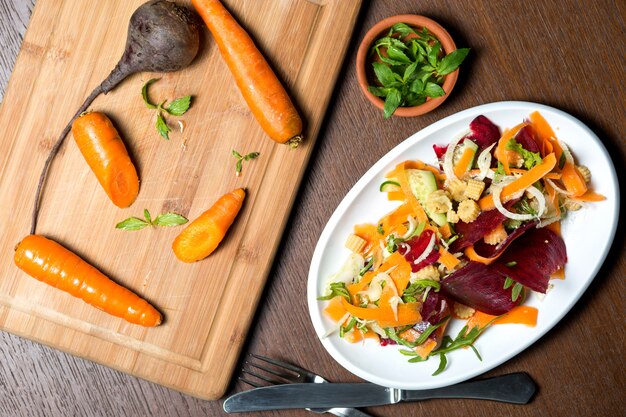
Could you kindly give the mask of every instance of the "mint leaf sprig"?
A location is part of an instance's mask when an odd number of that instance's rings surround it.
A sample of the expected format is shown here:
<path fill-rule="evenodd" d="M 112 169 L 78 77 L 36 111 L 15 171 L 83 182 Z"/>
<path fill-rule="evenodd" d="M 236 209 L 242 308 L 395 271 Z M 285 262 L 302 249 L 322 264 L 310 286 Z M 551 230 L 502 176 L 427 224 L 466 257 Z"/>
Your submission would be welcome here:
<path fill-rule="evenodd" d="M 166 99 L 159 104 L 155 104 L 150 101 L 148 94 L 148 90 L 151 85 L 160 80 L 160 78 L 154 78 L 149 80 L 142 86 L 141 94 L 145 104 L 148 109 L 156 110 L 157 115 L 156 119 L 155 128 L 160 135 L 167 140 L 169 140 L 169 134 L 172 130 L 168 125 L 166 120 L 163 114 L 166 113 L 170 115 L 179 117 L 185 114 L 191 106 L 192 96 L 189 95 L 172 100 L 169 105 L 165 107 Z"/>
<path fill-rule="evenodd" d="M 171 212 L 160 214 L 153 220 L 148 210 L 144 208 L 144 220 L 137 217 L 130 217 L 118 223 L 115 227 L 119 229 L 131 231 L 140 230 L 148 226 L 163 226 L 168 227 L 181 225 L 187 223 L 188 219 L 179 214 Z"/>
<path fill-rule="evenodd" d="M 444 77 L 457 69 L 464 60 L 469 52 L 469 48 L 458 49 L 445 56 L 443 50 L 441 42 L 425 28 L 418 31 L 404 23 L 399 23 L 391 27 L 387 35 L 377 40 L 372 47 L 371 54 L 377 54 L 380 61 L 371 63 L 377 80 L 381 86 L 369 86 L 368 90 L 374 95 L 385 99 L 384 112 L 385 120 L 392 116 L 398 107 L 405 106 L 414 106 L 422 104 L 429 98 L 441 97 L 447 93 L 442 88 Z"/>
<path fill-rule="evenodd" d="M 240 176 L 242 171 L 243 163 L 245 161 L 249 161 L 257 158 L 260 154 L 259 152 L 252 152 L 245 155 L 242 155 L 237 151 L 233 149 L 232 151 L 232 155 L 237 159 L 235 172 L 236 170 L 236 176 Z"/>

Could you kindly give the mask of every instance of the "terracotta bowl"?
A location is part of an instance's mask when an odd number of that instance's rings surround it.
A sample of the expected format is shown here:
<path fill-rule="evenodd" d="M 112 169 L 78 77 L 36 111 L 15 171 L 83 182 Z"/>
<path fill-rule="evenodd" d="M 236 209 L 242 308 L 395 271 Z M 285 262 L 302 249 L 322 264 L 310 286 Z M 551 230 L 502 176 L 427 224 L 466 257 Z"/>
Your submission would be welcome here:
<path fill-rule="evenodd" d="M 375 96 L 368 91 L 368 86 L 373 84 L 368 80 L 368 67 L 372 62 L 369 58 L 369 52 L 372 44 L 379 38 L 386 35 L 390 27 L 397 23 L 405 23 L 410 26 L 419 28 L 425 27 L 435 36 L 439 39 L 446 54 L 448 54 L 457 49 L 453 40 L 447 31 L 440 25 L 434 21 L 424 16 L 407 14 L 403 15 L 398 15 L 389 17 L 380 21 L 376 24 L 367 32 L 360 45 L 357 53 L 356 64 L 357 79 L 363 92 L 370 102 L 380 109 L 384 109 L 384 101 L 380 98 Z M 458 68 L 457 70 L 445 76 L 442 87 L 446 94 L 440 97 L 434 98 L 428 98 L 426 102 L 420 105 L 411 107 L 398 107 L 393 116 L 410 117 L 421 115 L 431 111 L 443 103 L 453 89 L 458 77 Z"/>

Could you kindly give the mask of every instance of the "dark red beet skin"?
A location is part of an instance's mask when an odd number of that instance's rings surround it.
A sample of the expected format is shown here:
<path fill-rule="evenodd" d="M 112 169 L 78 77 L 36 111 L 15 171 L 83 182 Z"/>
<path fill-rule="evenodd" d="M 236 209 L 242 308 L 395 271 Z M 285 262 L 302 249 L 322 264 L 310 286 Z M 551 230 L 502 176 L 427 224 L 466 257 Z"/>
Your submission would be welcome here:
<path fill-rule="evenodd" d="M 534 228 L 538 222 L 536 221 L 530 221 L 532 222 L 525 223 L 511 232 L 504 241 L 497 245 L 490 245 L 485 243 L 482 239 L 474 244 L 474 250 L 479 255 L 486 258 L 492 258 L 499 255 L 506 250 L 509 245 L 528 230 Z"/>
<path fill-rule="evenodd" d="M 566 248 L 563 239 L 557 234 L 546 228 L 536 228 L 529 231 L 519 238 L 515 240 L 493 265 L 494 270 L 537 292 L 545 293 L 548 287 L 550 276 L 560 268 L 564 266 L 567 261 Z"/>
<path fill-rule="evenodd" d="M 469 262 L 468 264 L 450 275 L 441 281 L 443 293 L 456 301 L 488 314 L 495 315 L 500 315 L 509 311 L 520 302 L 521 297 L 518 297 L 517 302 L 512 302 L 512 286 L 504 290 L 505 277 L 488 265 L 475 262 Z"/>
<path fill-rule="evenodd" d="M 479 115 L 470 122 L 470 133 L 464 137 L 473 140 L 478 146 L 477 154 L 478 154 L 488 147 L 497 142 L 500 138 L 500 132 L 497 126 L 491 122 L 488 118 L 482 115 Z M 438 160 L 442 159 L 449 145 L 442 146 L 434 144 L 433 148 Z"/>

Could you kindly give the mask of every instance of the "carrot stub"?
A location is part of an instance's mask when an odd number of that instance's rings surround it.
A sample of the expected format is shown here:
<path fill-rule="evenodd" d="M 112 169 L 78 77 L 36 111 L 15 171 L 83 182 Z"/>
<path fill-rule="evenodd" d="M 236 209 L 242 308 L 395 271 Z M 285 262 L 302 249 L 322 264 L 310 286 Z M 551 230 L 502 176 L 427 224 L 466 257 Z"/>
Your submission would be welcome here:
<path fill-rule="evenodd" d="M 54 241 L 39 235 L 28 235 L 17 245 L 14 257 L 15 264 L 22 270 L 36 279 L 66 292 L 114 316 L 122 318 L 131 323 L 149 327 L 160 325 L 162 319 L 161 314 L 145 300 L 124 287 L 114 282 L 94 267 L 66 248 Z"/>
<path fill-rule="evenodd" d="M 184 262 L 194 262 L 205 258 L 211 254 L 218 246 L 225 236 L 228 230 L 234 221 L 242 206 L 245 196 L 245 191 L 241 188 L 220 197 L 211 207 L 192 222 L 177 236 L 173 243 L 173 250 L 178 259 Z"/>
<path fill-rule="evenodd" d="M 98 112 L 91 112 L 78 117 L 72 125 L 72 134 L 79 149 L 104 190 L 112 202 L 117 206 L 121 208 L 129 207 L 136 199 L 139 189 L 139 181 L 136 170 L 129 156 L 125 146 L 117 131 L 110 120 L 105 114 Z"/>
<path fill-rule="evenodd" d="M 279 143 L 288 143 L 294 148 L 302 139 L 302 121 L 289 96 L 271 68 L 248 34 L 218 0 L 192 0 L 193 5 L 208 27 L 242 94 L 253 114 L 265 132 L 275 141 Z"/>

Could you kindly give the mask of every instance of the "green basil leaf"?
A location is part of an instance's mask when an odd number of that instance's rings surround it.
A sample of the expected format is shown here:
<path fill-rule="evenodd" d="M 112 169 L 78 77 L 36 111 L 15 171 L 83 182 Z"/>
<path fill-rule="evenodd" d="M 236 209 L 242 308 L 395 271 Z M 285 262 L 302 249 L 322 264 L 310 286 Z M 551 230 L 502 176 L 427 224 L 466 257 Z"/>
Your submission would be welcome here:
<path fill-rule="evenodd" d="M 174 100 L 170 104 L 165 110 L 170 114 L 176 116 L 182 116 L 190 108 L 191 102 L 191 96 L 189 95 Z"/>
<path fill-rule="evenodd" d="M 403 82 L 405 82 L 405 84 L 414 73 L 417 67 L 417 63 L 415 62 L 411 64 L 405 69 L 403 77 Z"/>
<path fill-rule="evenodd" d="M 131 217 L 126 219 L 121 222 L 117 223 L 115 227 L 118 229 L 133 231 L 143 229 L 149 225 L 145 221 L 135 217 Z"/>
<path fill-rule="evenodd" d="M 393 72 L 390 67 L 384 64 L 375 62 L 373 65 L 374 71 L 378 80 L 380 81 L 383 86 L 387 87 L 391 87 L 395 84 L 396 80 Z"/>
<path fill-rule="evenodd" d="M 429 97 L 439 97 L 445 95 L 445 91 L 438 84 L 430 82 L 429 82 L 425 85 L 424 89 L 424 93 Z"/>
<path fill-rule="evenodd" d="M 158 132 L 162 137 L 168 140 L 170 139 L 169 137 L 169 133 L 171 129 L 167 124 L 164 118 L 163 117 L 161 112 L 157 113 L 156 125 L 155 125 Z"/>
<path fill-rule="evenodd" d="M 156 109 L 157 107 L 155 104 L 151 103 L 148 97 L 148 89 L 150 85 L 161 79 L 159 78 L 153 78 L 149 80 L 142 86 L 142 88 L 141 92 L 143 100 L 147 108 L 152 109 Z"/>
<path fill-rule="evenodd" d="M 386 97 L 388 93 L 390 90 L 389 88 L 379 87 L 369 86 L 368 89 L 372 94 L 378 97 Z"/>
<path fill-rule="evenodd" d="M 404 23 L 397 23 L 390 28 L 390 33 L 392 34 L 396 33 L 400 35 L 401 37 L 405 37 L 410 34 L 417 34 L 417 32 L 412 28 L 406 24 Z"/>
<path fill-rule="evenodd" d="M 441 50 L 441 43 L 438 41 L 434 43 L 429 51 L 428 56 L 428 61 L 432 67 L 437 67 L 437 63 L 439 54 Z"/>
<path fill-rule="evenodd" d="M 440 62 L 437 68 L 437 73 L 442 76 L 450 73 L 454 71 L 459 67 L 466 57 L 470 50 L 469 48 L 462 48 L 454 51 L 444 57 Z"/>
<path fill-rule="evenodd" d="M 175 226 L 184 224 L 188 222 L 188 219 L 183 216 L 176 213 L 169 212 L 167 213 L 161 214 L 156 217 L 153 224 L 157 226 Z"/>
<path fill-rule="evenodd" d="M 403 52 L 398 48 L 396 46 L 390 45 L 387 49 L 387 53 L 389 57 L 390 58 L 400 62 L 404 64 L 410 64 L 411 60 L 407 57 L 405 53 Z"/>
<path fill-rule="evenodd" d="M 391 117 L 400 104 L 402 99 L 400 92 L 396 89 L 391 89 L 385 100 L 384 107 L 384 118 L 387 119 Z"/>
<path fill-rule="evenodd" d="M 424 84 L 421 79 L 416 79 L 411 83 L 410 90 L 410 91 L 419 94 L 423 93 L 425 85 Z"/>

